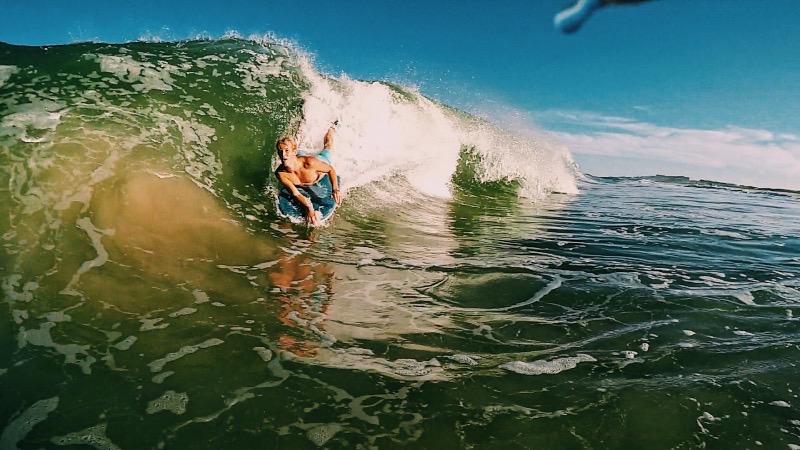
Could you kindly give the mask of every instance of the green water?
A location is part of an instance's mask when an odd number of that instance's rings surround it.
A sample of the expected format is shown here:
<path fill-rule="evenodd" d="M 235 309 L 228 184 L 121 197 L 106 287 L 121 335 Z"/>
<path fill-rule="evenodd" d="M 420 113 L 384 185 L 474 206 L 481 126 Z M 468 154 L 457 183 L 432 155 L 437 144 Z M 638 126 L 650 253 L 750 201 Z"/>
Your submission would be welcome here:
<path fill-rule="evenodd" d="M 226 40 L 177 43 L 81 44 L 44 49 L 0 45 L 0 262 L 3 296 L 0 313 L 0 449 L 11 448 L 563 448 L 794 448 L 800 445 L 799 399 L 800 215 L 798 194 L 695 182 L 683 178 L 599 179 L 581 176 L 546 138 L 517 136 L 435 104 L 400 86 L 319 78 L 294 51 L 273 43 Z M 344 119 L 335 151 L 347 190 L 345 201 L 327 227 L 312 230 L 287 224 L 275 211 L 272 144 L 283 133 L 314 134 L 327 124 L 308 113 L 335 106 Z M 452 174 L 432 170 L 428 142 L 437 142 L 452 164 Z M 430 195 L 440 183 L 449 186 L 450 196 Z M 370 125 L 370 117 L 391 118 L 386 126 Z M 411 128 L 424 137 L 418 147 Z"/>

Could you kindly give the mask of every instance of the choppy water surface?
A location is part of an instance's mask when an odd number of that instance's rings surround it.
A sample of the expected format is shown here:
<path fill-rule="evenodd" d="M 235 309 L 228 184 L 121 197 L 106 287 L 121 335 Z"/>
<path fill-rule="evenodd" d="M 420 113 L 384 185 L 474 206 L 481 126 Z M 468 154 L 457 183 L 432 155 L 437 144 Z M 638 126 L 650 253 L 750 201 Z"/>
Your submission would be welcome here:
<path fill-rule="evenodd" d="M 67 46 L 50 58 L 40 49 L 5 47 L 0 73 L 2 178 L 0 220 L 3 300 L 0 313 L 0 448 L 56 448 L 79 445 L 101 448 L 666 448 L 797 448 L 800 444 L 800 345 L 800 194 L 665 178 L 580 180 L 561 149 L 543 137 L 512 135 L 440 107 L 411 92 L 381 84 L 320 79 L 279 47 L 238 41 L 204 43 Z M 311 120 L 332 105 L 348 118 L 340 132 L 338 161 L 348 190 L 344 204 L 328 227 L 310 231 L 284 222 L 274 212 L 269 146 L 280 133 L 297 131 L 311 142 L 327 122 Z M 381 148 L 383 125 L 370 125 L 367 115 L 385 114 L 399 128 L 430 126 L 421 139 Z M 446 150 L 431 160 L 431 138 Z"/>

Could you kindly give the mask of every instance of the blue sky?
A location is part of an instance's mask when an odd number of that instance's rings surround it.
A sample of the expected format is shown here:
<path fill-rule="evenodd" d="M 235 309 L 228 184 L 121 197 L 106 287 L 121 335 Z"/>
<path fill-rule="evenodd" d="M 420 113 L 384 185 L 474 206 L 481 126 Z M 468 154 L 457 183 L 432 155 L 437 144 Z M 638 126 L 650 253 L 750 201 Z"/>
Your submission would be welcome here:
<path fill-rule="evenodd" d="M 382 1 L 376 0 L 192 1 L 0 0 L 0 41 L 16 44 L 41 45 L 91 40 L 117 42 L 146 37 L 180 39 L 200 35 L 218 37 L 233 29 L 243 36 L 271 33 L 291 40 L 314 55 L 319 69 L 334 74 L 347 73 L 351 78 L 384 79 L 419 86 L 421 91 L 452 105 L 520 126 L 544 128 L 570 147 L 582 170 L 596 175 L 629 175 L 674 174 L 745 184 L 800 189 L 800 3 L 796 0 L 660 0 L 636 6 L 608 7 L 598 12 L 574 35 L 564 35 L 553 28 L 553 17 L 569 0 L 518 0 Z"/>

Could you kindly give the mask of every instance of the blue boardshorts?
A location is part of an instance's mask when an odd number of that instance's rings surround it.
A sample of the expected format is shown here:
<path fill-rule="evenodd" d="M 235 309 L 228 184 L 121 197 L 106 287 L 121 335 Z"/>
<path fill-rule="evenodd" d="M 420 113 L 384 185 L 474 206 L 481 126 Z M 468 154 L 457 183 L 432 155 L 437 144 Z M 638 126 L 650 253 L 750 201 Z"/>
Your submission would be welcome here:
<path fill-rule="evenodd" d="M 314 155 L 311 151 L 305 150 L 298 150 L 298 156 L 312 156 L 317 158 L 330 165 L 331 165 L 330 156 L 330 149 L 326 148 L 320 152 Z"/>

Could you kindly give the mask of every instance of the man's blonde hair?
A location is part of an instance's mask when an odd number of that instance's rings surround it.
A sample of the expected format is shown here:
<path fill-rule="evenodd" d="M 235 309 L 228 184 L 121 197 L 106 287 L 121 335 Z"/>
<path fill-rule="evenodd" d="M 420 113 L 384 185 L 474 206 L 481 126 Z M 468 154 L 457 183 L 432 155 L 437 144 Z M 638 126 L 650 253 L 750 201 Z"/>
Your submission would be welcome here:
<path fill-rule="evenodd" d="M 297 147 L 297 143 L 295 139 L 292 137 L 284 137 L 280 139 L 279 139 L 276 144 L 276 150 L 280 151 L 280 147 L 282 143 L 288 142 L 290 143 L 293 149 Z"/>

